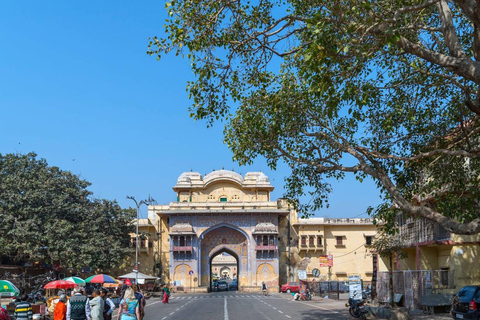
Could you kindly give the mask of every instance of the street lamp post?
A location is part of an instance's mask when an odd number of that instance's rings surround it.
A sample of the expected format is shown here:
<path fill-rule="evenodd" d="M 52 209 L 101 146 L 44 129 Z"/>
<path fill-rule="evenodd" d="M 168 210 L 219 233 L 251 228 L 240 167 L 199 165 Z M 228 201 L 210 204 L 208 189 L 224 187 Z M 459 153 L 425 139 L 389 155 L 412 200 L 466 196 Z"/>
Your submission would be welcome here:
<path fill-rule="evenodd" d="M 138 239 L 139 235 L 139 216 L 140 206 L 144 204 L 149 204 L 155 201 L 155 200 L 150 197 L 146 200 L 142 200 L 138 203 L 134 196 L 127 196 L 126 198 L 134 201 L 136 205 L 137 214 L 136 221 L 136 245 L 135 262 L 135 266 L 134 271 L 136 271 L 136 275 L 135 284 L 139 285 L 138 284 L 138 270 L 139 272 L 138 263 L 138 249 L 139 243 Z"/>

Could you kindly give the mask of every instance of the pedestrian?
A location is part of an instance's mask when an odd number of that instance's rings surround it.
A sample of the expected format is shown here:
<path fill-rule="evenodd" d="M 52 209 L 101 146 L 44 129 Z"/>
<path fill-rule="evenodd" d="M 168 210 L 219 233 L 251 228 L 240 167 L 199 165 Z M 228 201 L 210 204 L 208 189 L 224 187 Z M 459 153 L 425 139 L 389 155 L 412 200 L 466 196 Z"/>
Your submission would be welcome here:
<path fill-rule="evenodd" d="M 74 290 L 74 295 L 68 300 L 67 305 L 67 316 L 66 320 L 91 320 L 91 310 L 89 302 L 88 304 L 88 299 L 86 295 L 82 295 L 81 289 L 77 287 Z"/>
<path fill-rule="evenodd" d="M 33 317 L 33 313 L 31 305 L 28 301 L 28 295 L 24 294 L 21 297 L 21 302 L 17 304 L 15 309 L 14 316 L 16 320 L 32 320 Z"/>
<path fill-rule="evenodd" d="M 54 309 L 54 315 L 53 319 L 56 320 L 66 320 L 67 309 L 66 305 L 67 301 L 67 298 L 65 294 L 61 294 L 57 303 Z"/>
<path fill-rule="evenodd" d="M 111 320 L 113 311 L 114 311 L 115 307 L 115 305 L 113 301 L 107 296 L 108 292 L 108 289 L 104 288 L 102 288 L 100 295 L 104 301 L 104 309 L 103 316 L 104 320 Z"/>
<path fill-rule="evenodd" d="M 132 288 L 134 291 L 135 296 L 139 302 L 140 320 L 144 319 L 145 311 L 146 300 L 143 294 L 141 293 L 137 284 L 133 284 L 132 287 Z"/>
<path fill-rule="evenodd" d="M 169 303 L 168 300 L 170 295 L 170 291 L 167 285 L 165 284 L 162 288 L 162 289 L 164 293 L 164 297 L 162 301 L 164 304 Z"/>
<path fill-rule="evenodd" d="M 262 291 L 264 295 L 264 296 L 268 295 L 268 291 L 267 286 L 265 282 L 262 282 Z"/>
<path fill-rule="evenodd" d="M 139 303 L 135 296 L 133 289 L 129 287 L 125 290 L 124 297 L 120 303 L 118 315 L 117 320 L 139 320 L 140 318 L 139 307 Z"/>
<path fill-rule="evenodd" d="M 54 315 L 55 310 L 56 306 L 59 301 L 61 295 L 65 293 L 65 291 L 63 290 L 59 290 L 56 297 L 54 297 L 50 298 L 47 302 L 47 310 L 49 315 Z"/>
<path fill-rule="evenodd" d="M 4 309 L 1 305 L 0 308 L 0 320 L 11 320 L 8 313 L 6 309 Z"/>
<path fill-rule="evenodd" d="M 104 305 L 104 301 L 102 297 L 100 295 L 100 290 L 98 289 L 94 289 L 92 293 L 93 298 L 92 298 L 89 302 L 91 309 L 91 316 L 92 320 L 105 320 L 103 319 Z"/>

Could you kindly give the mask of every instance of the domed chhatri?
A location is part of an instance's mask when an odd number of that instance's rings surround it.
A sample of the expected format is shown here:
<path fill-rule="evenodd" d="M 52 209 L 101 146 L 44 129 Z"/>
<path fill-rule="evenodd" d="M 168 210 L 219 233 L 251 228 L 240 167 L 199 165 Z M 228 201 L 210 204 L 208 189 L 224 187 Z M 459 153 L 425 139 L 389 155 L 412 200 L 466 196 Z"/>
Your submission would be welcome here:
<path fill-rule="evenodd" d="M 236 172 L 222 169 L 223 170 L 215 170 L 207 174 L 203 177 L 199 172 L 184 172 L 180 175 L 174 188 L 175 191 L 189 187 L 200 188 L 205 188 L 214 183 L 221 182 L 232 182 L 243 188 L 250 188 L 260 186 L 273 190 L 273 188 L 270 183 L 268 176 L 261 172 L 247 172 L 243 178 L 241 174 Z"/>
<path fill-rule="evenodd" d="M 243 177 L 240 174 L 233 171 L 225 170 L 215 170 L 217 171 L 213 171 L 205 176 L 203 180 L 206 185 L 212 182 L 220 180 L 229 180 L 234 181 L 242 185 L 243 181 Z"/>

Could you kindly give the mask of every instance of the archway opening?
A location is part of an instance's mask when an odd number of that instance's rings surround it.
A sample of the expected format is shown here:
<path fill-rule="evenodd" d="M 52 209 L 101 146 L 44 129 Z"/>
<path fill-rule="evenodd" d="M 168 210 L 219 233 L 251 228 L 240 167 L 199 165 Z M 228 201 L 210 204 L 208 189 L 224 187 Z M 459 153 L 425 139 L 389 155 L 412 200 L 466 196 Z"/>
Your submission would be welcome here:
<path fill-rule="evenodd" d="M 217 291 L 237 291 L 238 289 L 239 260 L 237 255 L 234 252 L 224 248 L 224 249 L 211 256 L 210 261 L 210 287 L 212 292 Z"/>

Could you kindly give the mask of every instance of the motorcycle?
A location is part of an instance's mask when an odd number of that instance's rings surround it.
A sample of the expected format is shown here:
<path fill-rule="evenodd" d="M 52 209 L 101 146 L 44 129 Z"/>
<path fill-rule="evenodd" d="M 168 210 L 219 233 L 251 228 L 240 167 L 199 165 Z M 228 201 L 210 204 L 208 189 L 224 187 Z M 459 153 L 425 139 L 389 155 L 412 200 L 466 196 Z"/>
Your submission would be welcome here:
<path fill-rule="evenodd" d="M 358 318 L 363 320 L 366 319 L 366 315 L 368 312 L 364 307 L 364 300 L 356 299 L 355 298 L 355 294 L 354 297 L 348 299 L 348 303 L 345 306 L 349 308 L 349 312 L 353 317 Z"/>
<path fill-rule="evenodd" d="M 312 296 L 309 291 L 307 291 L 303 294 L 301 294 L 300 299 L 300 300 L 307 301 L 311 300 L 312 298 Z"/>

